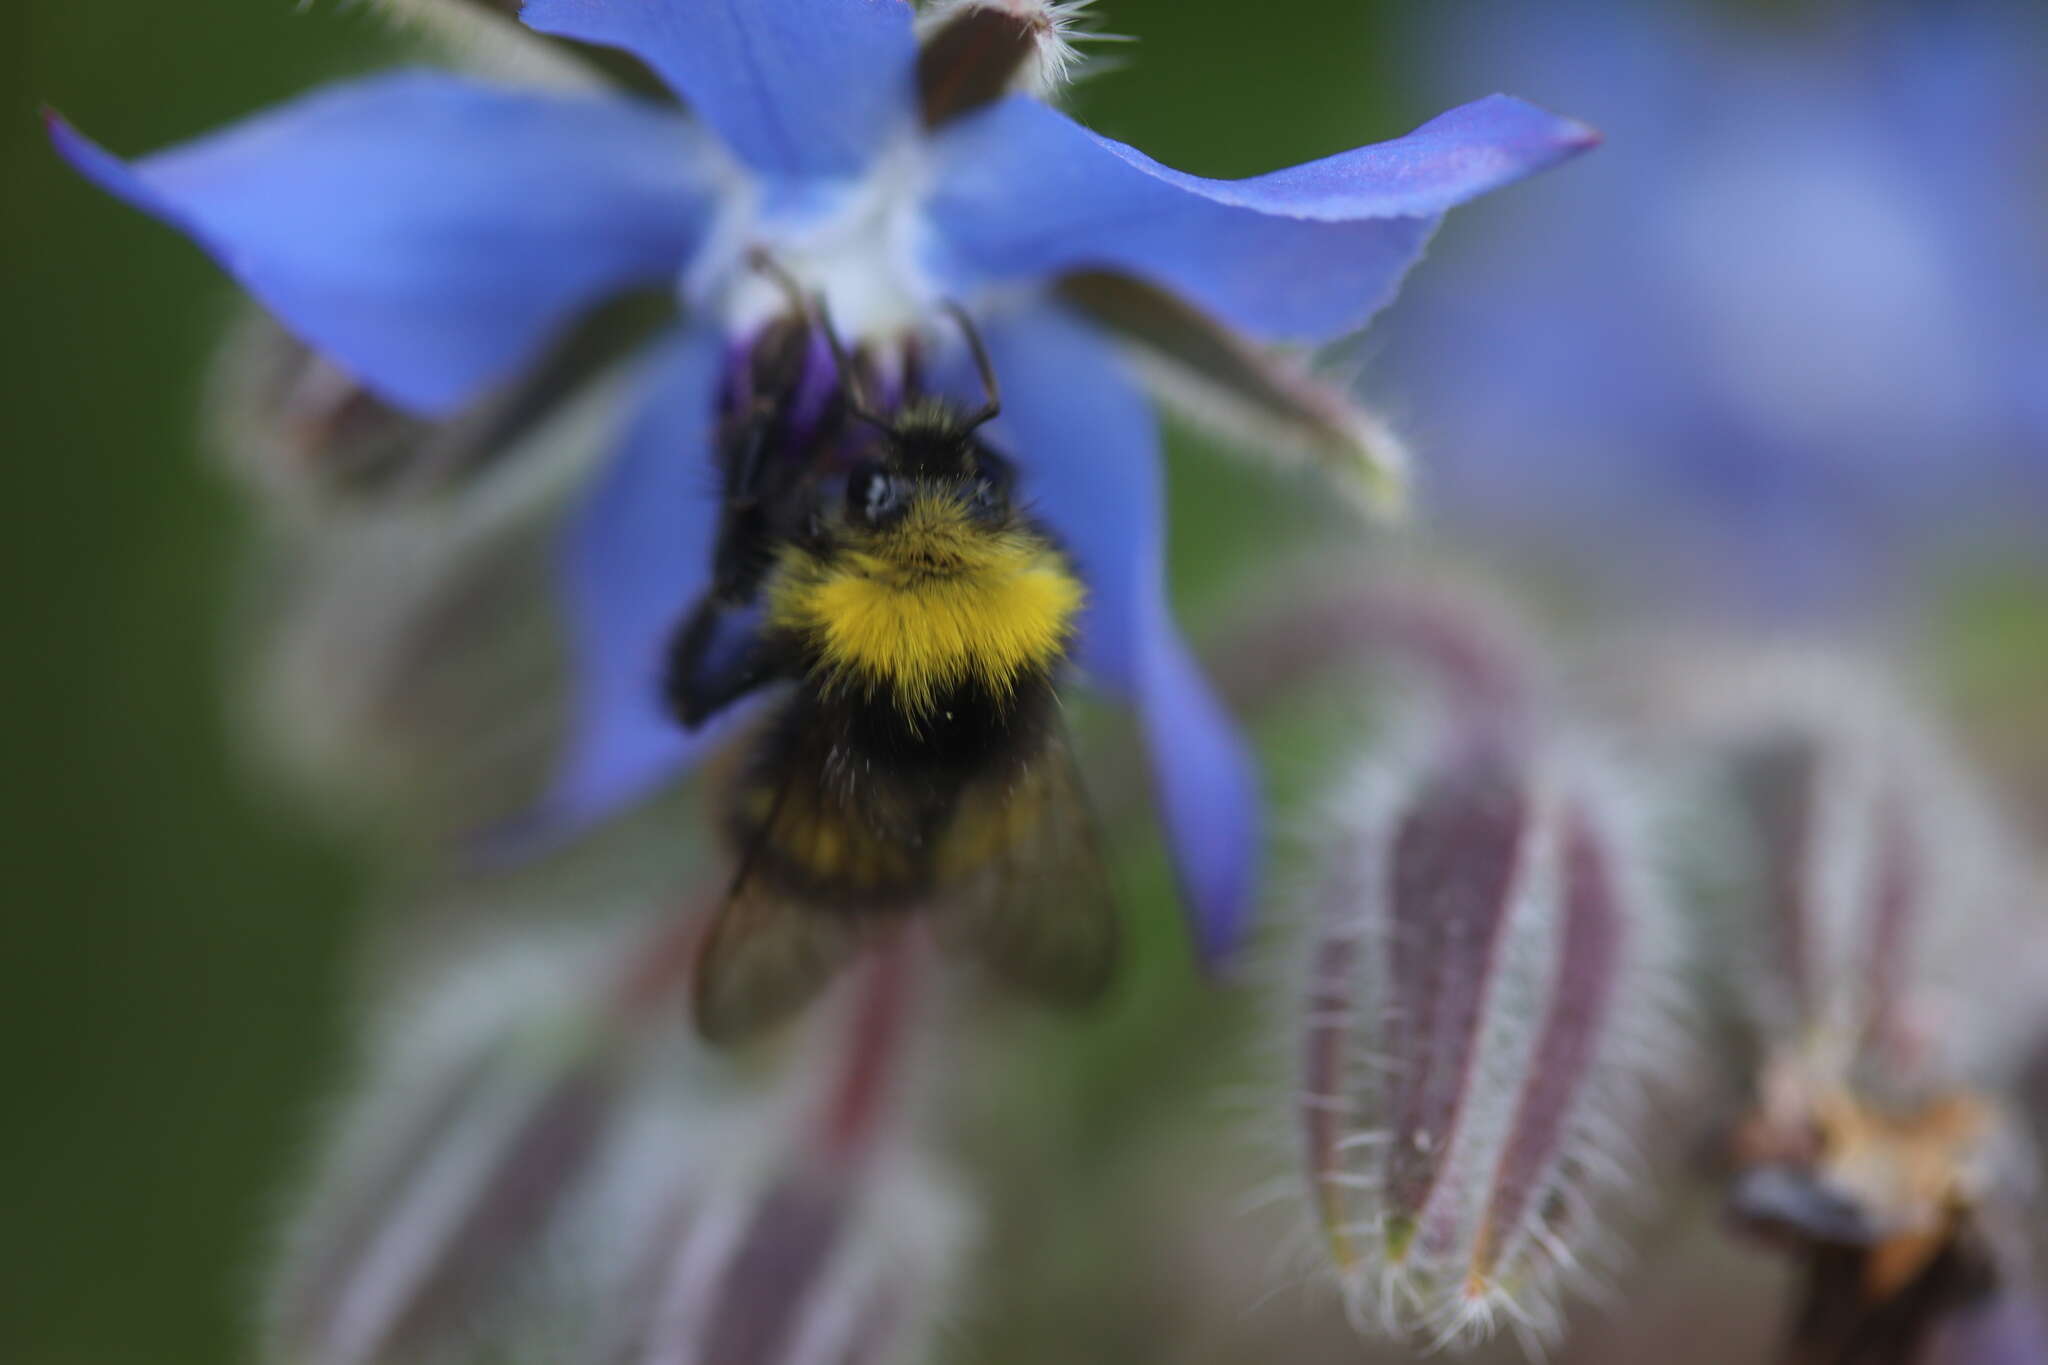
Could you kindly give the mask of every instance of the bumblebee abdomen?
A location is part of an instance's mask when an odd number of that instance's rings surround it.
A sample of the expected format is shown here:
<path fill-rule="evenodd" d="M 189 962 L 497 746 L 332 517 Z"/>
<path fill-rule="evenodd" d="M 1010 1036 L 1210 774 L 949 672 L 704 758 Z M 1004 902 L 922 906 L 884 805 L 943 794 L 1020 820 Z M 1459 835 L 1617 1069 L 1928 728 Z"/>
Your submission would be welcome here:
<path fill-rule="evenodd" d="M 1003 786 L 1043 750 L 1055 718 L 1056 692 L 1049 676 L 1033 675 L 1000 698 L 973 682 L 955 685 L 937 696 L 929 713 L 914 722 L 889 699 L 804 688 L 762 734 L 750 770 L 734 790 L 728 816 L 739 847 L 754 849 L 763 873 L 784 892 L 825 909 L 896 908 L 915 901 L 931 889 L 965 788 L 970 784 Z"/>
<path fill-rule="evenodd" d="M 785 893 L 822 908 L 860 909 L 901 906 L 921 894 L 929 882 L 931 859 L 926 849 L 931 818 L 911 793 L 876 784 L 849 791 L 814 765 L 765 766 L 736 790 L 728 816 L 739 846 L 754 850 L 758 874 Z"/>

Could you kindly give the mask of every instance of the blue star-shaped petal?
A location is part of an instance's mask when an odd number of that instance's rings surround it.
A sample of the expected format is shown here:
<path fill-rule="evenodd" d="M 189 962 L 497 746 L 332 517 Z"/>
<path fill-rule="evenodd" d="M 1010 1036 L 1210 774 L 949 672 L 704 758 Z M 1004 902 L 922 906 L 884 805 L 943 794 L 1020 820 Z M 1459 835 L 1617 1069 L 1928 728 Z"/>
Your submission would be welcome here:
<path fill-rule="evenodd" d="M 1118 354 L 1050 289 L 1073 270 L 1115 271 L 1176 292 L 1251 338 L 1317 342 L 1361 326 L 1390 296 L 1445 209 L 1592 146 L 1591 130 L 1501 95 L 1453 110 L 1406 137 L 1245 181 L 1214 181 L 1175 172 L 1021 94 L 990 101 L 934 127 L 920 117 L 911 8 L 900 0 L 526 0 L 523 21 L 545 34 L 625 49 L 668 82 L 694 115 L 627 97 L 529 93 L 428 72 L 379 77 L 315 95 L 189 145 L 128 164 L 53 121 L 57 148 L 105 189 L 189 234 L 298 333 L 395 405 L 445 415 L 516 373 L 580 312 L 623 288 L 668 281 L 685 303 L 685 323 L 646 357 L 616 451 L 570 524 L 562 566 L 578 679 L 575 744 L 541 820 L 556 830 L 580 827 L 647 793 L 716 741 L 721 727 L 686 736 L 660 710 L 655 679 L 678 614 L 705 589 L 714 512 L 709 450 L 721 367 L 764 317 L 763 284 L 745 262 L 765 249 L 859 338 L 913 330 L 951 299 L 980 314 L 1008 396 L 997 437 L 1011 448 L 1031 498 L 1075 549 L 1093 593 L 1079 656 L 1091 679 L 1138 704 L 1174 858 L 1204 956 L 1217 957 L 1239 938 L 1255 891 L 1259 804 L 1252 760 L 1170 619 L 1161 562 L 1164 533 L 1157 441 L 1146 405 Z"/>

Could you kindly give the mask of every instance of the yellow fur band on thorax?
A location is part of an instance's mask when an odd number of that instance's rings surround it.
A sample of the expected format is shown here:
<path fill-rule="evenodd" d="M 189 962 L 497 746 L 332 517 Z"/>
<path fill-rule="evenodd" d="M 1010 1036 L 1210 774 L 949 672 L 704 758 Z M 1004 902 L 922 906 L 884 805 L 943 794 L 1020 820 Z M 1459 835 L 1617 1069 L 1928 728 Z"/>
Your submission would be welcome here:
<path fill-rule="evenodd" d="M 920 498 L 896 527 L 865 535 L 827 559 L 793 548 L 784 555 L 768 593 L 770 623 L 800 633 L 813 644 L 833 684 L 886 688 L 907 714 L 927 713 L 947 688 L 973 680 L 1006 697 L 1026 673 L 1051 669 L 1063 654 L 1085 591 L 1056 550 L 1028 528 L 989 531 L 972 525 L 957 501 L 929 496 Z"/>

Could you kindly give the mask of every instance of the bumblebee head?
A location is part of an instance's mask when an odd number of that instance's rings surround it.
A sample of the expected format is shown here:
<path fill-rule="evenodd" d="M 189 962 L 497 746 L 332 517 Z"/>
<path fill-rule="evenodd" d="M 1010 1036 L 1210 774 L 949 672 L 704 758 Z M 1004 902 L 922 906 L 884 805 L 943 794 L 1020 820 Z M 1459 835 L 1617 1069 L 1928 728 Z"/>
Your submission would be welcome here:
<path fill-rule="evenodd" d="M 943 413 L 923 414 L 912 412 L 887 437 L 881 452 L 856 464 L 847 478 L 843 513 L 847 526 L 857 535 L 890 538 L 923 526 L 935 531 L 950 525 L 958 534 L 997 533 L 1010 527 L 1014 519 L 1014 475 L 1008 463 L 956 424 L 946 424 Z"/>
<path fill-rule="evenodd" d="M 911 396 L 894 414 L 885 414 L 870 406 L 862 393 L 859 375 L 819 296 L 812 306 L 845 385 L 843 397 L 848 415 L 875 431 L 878 444 L 848 475 L 842 523 L 859 539 L 901 540 L 904 532 L 926 527 L 932 535 L 996 534 L 1014 527 L 1011 466 L 977 437 L 980 429 L 1001 414 L 1000 392 L 986 349 L 967 314 L 955 304 L 945 306 L 959 324 L 984 388 L 984 403 L 972 412 L 961 411 L 940 398 Z M 915 396 L 916 383 L 906 381 L 906 388 Z"/>

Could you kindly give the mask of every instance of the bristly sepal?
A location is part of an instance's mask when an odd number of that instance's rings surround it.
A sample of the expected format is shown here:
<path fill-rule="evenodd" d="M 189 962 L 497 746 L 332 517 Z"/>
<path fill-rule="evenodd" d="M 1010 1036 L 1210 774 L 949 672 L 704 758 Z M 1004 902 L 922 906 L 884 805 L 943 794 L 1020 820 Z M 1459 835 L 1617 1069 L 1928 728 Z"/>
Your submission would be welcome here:
<path fill-rule="evenodd" d="M 1447 1346 L 1472 1344 L 1507 1326 L 1534 1349 L 1559 1331 L 1559 1288 L 1611 1260 L 1602 1196 L 1639 1175 L 1646 1101 L 1682 1052 L 1674 1025 L 1679 933 L 1659 878 L 1640 801 L 1599 754 L 1580 744 L 1485 732 L 1455 722 L 1431 727 L 1403 761 L 1369 760 L 1339 795 L 1314 895 L 1308 999 L 1300 1021 L 1299 1117 L 1311 1210 L 1331 1267 L 1361 1330 Z"/>
<path fill-rule="evenodd" d="M 1060 296 L 1109 329 L 1125 344 L 1147 385 L 1167 405 L 1235 447 L 1285 465 L 1307 465 L 1326 477 L 1336 490 L 1373 520 L 1398 520 L 1409 510 L 1412 457 L 1398 434 L 1380 415 L 1366 409 L 1341 386 L 1315 375 L 1301 357 L 1252 344 L 1169 292 L 1130 276 L 1090 270 L 1069 275 L 1059 285 Z"/>

